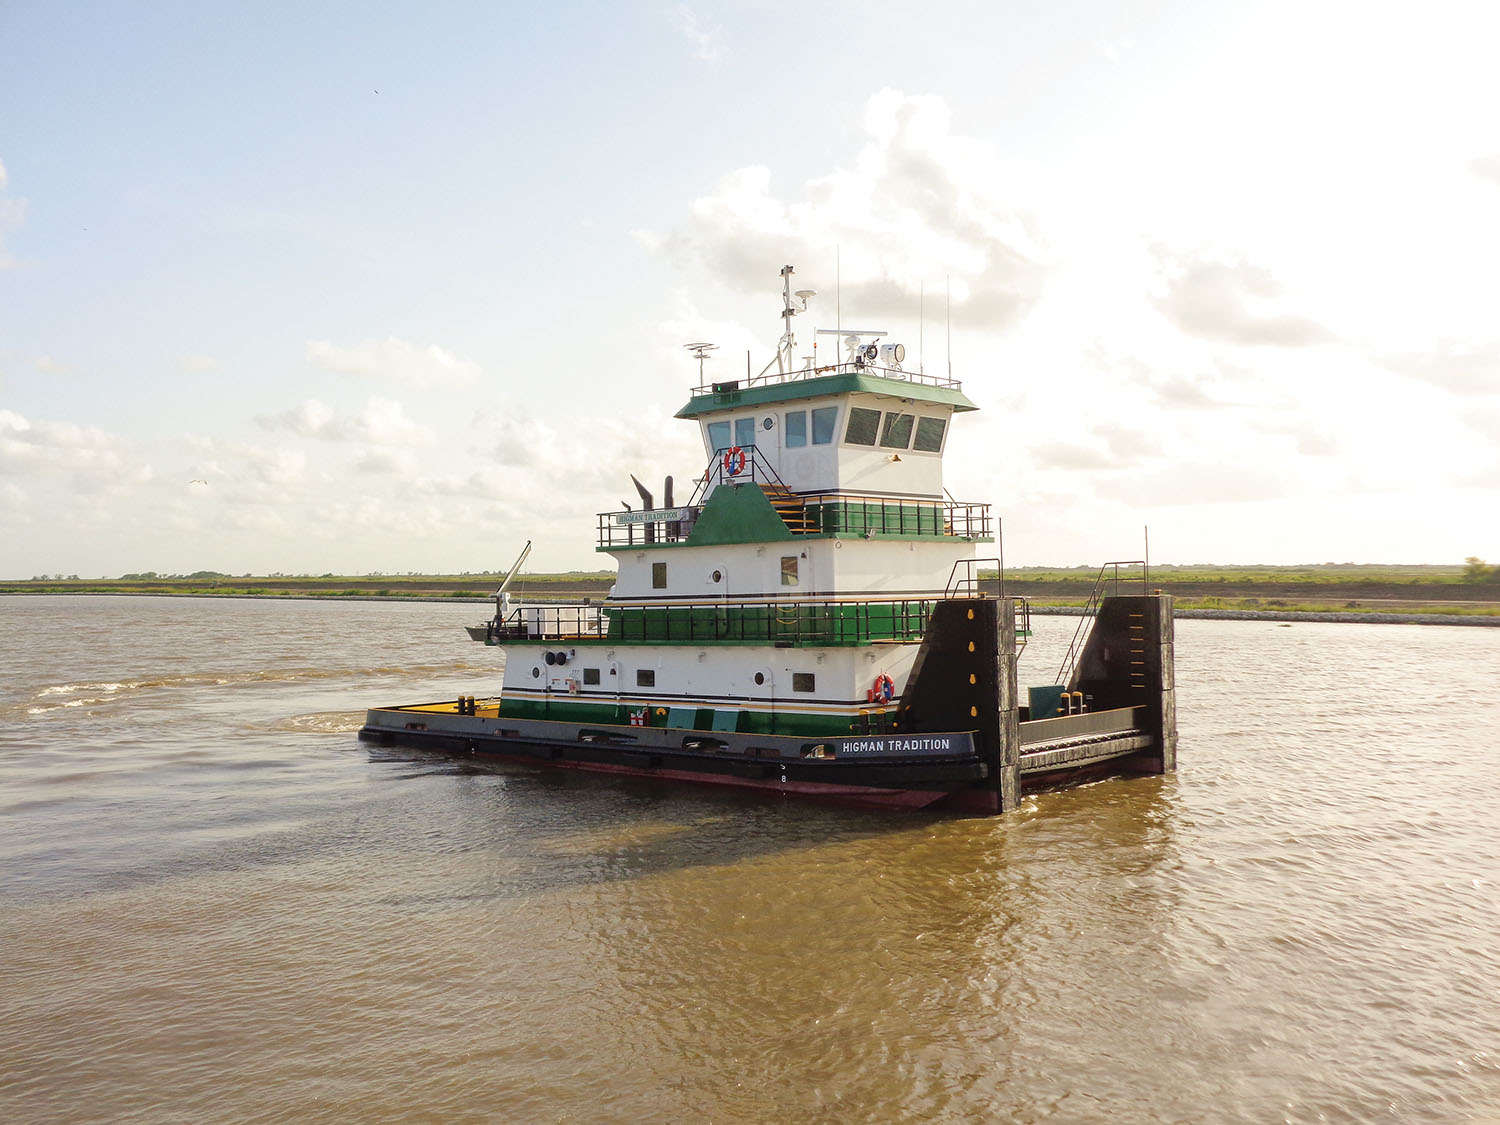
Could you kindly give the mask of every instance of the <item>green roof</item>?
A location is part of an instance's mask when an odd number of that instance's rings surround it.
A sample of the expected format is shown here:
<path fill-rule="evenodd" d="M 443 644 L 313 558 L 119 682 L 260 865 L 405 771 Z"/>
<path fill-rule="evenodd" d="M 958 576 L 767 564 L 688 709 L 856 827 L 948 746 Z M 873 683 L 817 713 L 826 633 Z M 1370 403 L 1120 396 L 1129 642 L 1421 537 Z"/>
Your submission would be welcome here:
<path fill-rule="evenodd" d="M 869 373 L 839 373 L 828 375 L 741 387 L 738 381 L 714 384 L 714 390 L 694 395 L 688 403 L 675 414 L 677 418 L 695 418 L 706 414 L 764 405 L 860 392 L 896 397 L 938 405 L 950 406 L 956 413 L 979 409 L 955 384 L 940 386 Z"/>

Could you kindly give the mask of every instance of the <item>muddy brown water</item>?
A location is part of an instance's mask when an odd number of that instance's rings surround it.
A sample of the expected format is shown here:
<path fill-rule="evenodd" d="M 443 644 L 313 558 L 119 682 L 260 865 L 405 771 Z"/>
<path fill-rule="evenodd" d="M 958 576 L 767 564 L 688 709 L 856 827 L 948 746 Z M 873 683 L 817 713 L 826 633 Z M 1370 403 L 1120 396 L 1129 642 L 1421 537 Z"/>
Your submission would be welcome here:
<path fill-rule="evenodd" d="M 1192 620 L 1177 623 L 1182 767 L 1175 776 L 1100 783 L 1029 799 L 1017 814 L 988 820 L 896 815 L 510 767 L 489 769 L 414 752 L 369 749 L 355 739 L 363 706 L 481 694 L 496 682 L 493 651 L 466 642 L 460 626 L 481 613 L 465 605 L 29 597 L 0 599 L 0 1109 L 4 1121 L 1500 1121 L 1500 630 Z M 1041 617 L 1022 679 L 1048 681 L 1075 621 Z"/>

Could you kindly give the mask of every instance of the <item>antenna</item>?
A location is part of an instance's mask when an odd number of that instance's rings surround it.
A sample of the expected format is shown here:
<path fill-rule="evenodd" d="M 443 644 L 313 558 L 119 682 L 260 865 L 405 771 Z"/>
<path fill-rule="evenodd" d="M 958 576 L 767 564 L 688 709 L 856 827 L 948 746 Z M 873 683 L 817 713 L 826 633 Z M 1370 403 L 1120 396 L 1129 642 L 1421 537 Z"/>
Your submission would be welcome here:
<path fill-rule="evenodd" d="M 795 338 L 792 326 L 792 318 L 802 311 L 806 311 L 808 299 L 816 295 L 816 291 L 809 289 L 802 289 L 793 293 L 790 288 L 790 279 L 794 272 L 794 266 L 787 265 L 782 268 L 784 306 L 781 315 L 784 322 L 783 334 L 779 343 L 776 360 L 779 373 L 785 373 L 791 368 L 795 347 Z"/>
<path fill-rule="evenodd" d="M 702 385 L 704 380 L 704 373 L 703 366 L 706 359 L 712 358 L 708 353 L 717 349 L 718 345 L 706 342 L 697 342 L 682 345 L 693 353 L 693 357 L 699 363 L 699 384 Z"/>
<path fill-rule="evenodd" d="M 952 381 L 951 343 L 951 276 L 945 275 L 945 284 L 947 307 L 946 322 L 947 378 Z"/>
<path fill-rule="evenodd" d="M 924 356 L 925 320 L 925 281 L 919 284 L 919 354 L 918 358 L 919 374 L 925 374 Z"/>

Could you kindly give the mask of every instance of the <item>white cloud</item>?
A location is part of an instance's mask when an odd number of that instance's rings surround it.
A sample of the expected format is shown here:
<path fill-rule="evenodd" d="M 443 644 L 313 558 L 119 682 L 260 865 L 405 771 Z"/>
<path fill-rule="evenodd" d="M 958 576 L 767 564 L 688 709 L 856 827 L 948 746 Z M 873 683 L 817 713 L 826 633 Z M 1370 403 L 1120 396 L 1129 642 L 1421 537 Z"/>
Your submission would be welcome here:
<path fill-rule="evenodd" d="M 382 446 L 430 445 L 436 441 L 436 434 L 428 427 L 408 417 L 402 404 L 397 401 L 380 398 L 371 398 L 360 413 L 350 424 L 351 435 L 359 440 Z"/>
<path fill-rule="evenodd" d="M 326 340 L 307 341 L 306 360 L 338 373 L 392 380 L 423 388 L 447 385 L 462 385 L 474 382 L 480 373 L 479 365 L 434 345 L 420 346 L 388 336 L 385 340 L 370 340 L 348 347 L 338 346 Z"/>
<path fill-rule="evenodd" d="M 68 364 L 58 360 L 49 355 L 42 355 L 34 358 L 31 365 L 39 372 L 49 375 L 73 375 L 77 373 L 76 368 Z"/>
<path fill-rule="evenodd" d="M 14 266 L 15 262 L 5 247 L 5 237 L 9 231 L 19 228 L 25 221 L 27 209 L 26 199 L 0 197 L 0 270 Z M 8 191 L 9 177 L 2 161 L 0 164 L 0 192 Z"/>
<path fill-rule="evenodd" d="M 126 445 L 119 438 L 95 427 L 47 421 L 32 422 L 14 411 L 0 409 L 0 473 L 25 478 L 68 478 L 77 486 L 97 490 L 120 484 L 137 483 L 150 479 L 153 474 L 150 466 L 131 455 Z"/>
<path fill-rule="evenodd" d="M 301 482 L 306 476 L 308 460 L 305 452 L 284 447 L 271 447 L 249 446 L 242 449 L 242 455 L 248 468 L 260 482 L 271 486 L 282 487 Z"/>
<path fill-rule="evenodd" d="M 1018 175 L 1003 162 L 992 142 L 953 134 L 948 104 L 936 96 L 910 96 L 888 88 L 871 97 L 864 117 L 867 140 L 852 164 L 806 183 L 802 199 L 783 200 L 772 193 L 770 169 L 755 164 L 726 175 L 713 193 L 695 200 L 688 228 L 666 234 L 638 233 L 643 244 L 694 264 L 724 284 L 762 289 L 769 262 L 822 263 L 828 275 L 838 259 L 843 304 L 869 317 L 911 312 L 924 285 L 935 303 L 950 278 L 955 321 L 994 327 L 1011 321 L 1040 296 L 1050 257 L 1036 217 L 1018 205 Z"/>
<path fill-rule="evenodd" d="M 339 422 L 333 410 L 318 400 L 308 399 L 291 409 L 274 416 L 259 416 L 258 423 L 269 429 L 286 429 L 302 436 L 326 440 L 344 440 L 347 436 L 346 427 Z"/>
<path fill-rule="evenodd" d="M 1470 162 L 1469 168 L 1476 176 L 1495 184 L 1500 185 L 1500 152 L 1494 152 L 1476 158 Z"/>
<path fill-rule="evenodd" d="M 1479 344 L 1449 340 L 1437 341 L 1429 352 L 1384 357 L 1378 361 L 1390 370 L 1461 396 L 1500 394 L 1500 340 Z"/>
<path fill-rule="evenodd" d="M 1204 253 L 1178 253 L 1161 248 L 1157 252 L 1164 292 L 1154 303 L 1181 331 L 1223 343 L 1243 345 L 1301 346 L 1329 342 L 1334 337 L 1326 327 L 1286 306 L 1284 288 L 1269 270 L 1240 258 L 1223 258 Z"/>
<path fill-rule="evenodd" d="M 437 438 L 430 428 L 409 418 L 401 402 L 372 396 L 357 416 L 341 417 L 330 407 L 317 399 L 309 399 L 278 415 L 258 417 L 257 422 L 267 428 L 288 430 L 301 436 L 332 442 L 364 442 L 379 446 L 431 445 Z"/>
<path fill-rule="evenodd" d="M 1286 466 L 1263 464 L 1241 458 L 1237 462 L 1213 460 L 1195 462 L 1181 461 L 1147 474 L 1121 474 L 1099 484 L 1098 493 L 1140 507 L 1203 504 L 1238 504 L 1300 495 L 1305 489 L 1304 482 Z"/>
<path fill-rule="evenodd" d="M 420 462 L 413 450 L 402 448 L 376 448 L 368 451 L 359 457 L 354 464 L 356 471 L 362 474 L 412 476 L 420 470 Z"/>
<path fill-rule="evenodd" d="M 699 24 L 697 14 L 687 5 L 680 5 L 676 12 L 676 26 L 689 43 L 694 58 L 710 64 L 716 64 L 723 58 L 724 50 L 718 29 L 704 27 Z"/>

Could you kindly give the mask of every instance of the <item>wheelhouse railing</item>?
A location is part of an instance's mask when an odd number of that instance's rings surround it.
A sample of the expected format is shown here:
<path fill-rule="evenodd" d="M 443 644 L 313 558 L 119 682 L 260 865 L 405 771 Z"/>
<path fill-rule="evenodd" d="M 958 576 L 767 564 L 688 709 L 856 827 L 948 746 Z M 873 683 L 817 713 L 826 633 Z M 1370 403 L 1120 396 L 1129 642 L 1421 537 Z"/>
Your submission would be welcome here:
<path fill-rule="evenodd" d="M 810 529 L 822 534 L 927 535 L 975 540 L 993 538 L 989 504 L 960 502 L 949 500 L 933 501 L 850 496 L 845 494 L 818 494 L 803 497 Z"/>
<path fill-rule="evenodd" d="M 740 379 L 719 381 L 692 388 L 691 396 L 729 396 L 739 391 L 758 387 L 785 384 L 832 375 L 849 374 L 873 375 L 907 383 L 960 390 L 962 383 L 954 378 L 904 370 L 896 367 L 884 367 L 872 362 L 847 361 L 823 366 L 809 367 L 789 372 L 772 372 Z"/>
<path fill-rule="evenodd" d="M 948 500 L 932 501 L 854 496 L 843 494 L 787 494 L 780 506 L 798 502 L 797 519 L 787 523 L 795 535 L 847 535 L 952 538 L 979 542 L 994 538 L 990 504 Z M 611 548 L 684 542 L 702 511 L 701 504 L 646 512 L 607 512 L 598 514 L 598 547 Z"/>
<path fill-rule="evenodd" d="M 688 538 L 710 491 L 721 486 L 751 484 L 762 489 L 795 535 L 927 536 L 944 537 L 975 541 L 992 539 L 993 527 L 989 504 L 962 502 L 947 498 L 930 500 L 830 493 L 799 493 L 789 490 L 770 461 L 753 446 L 718 448 L 699 478 L 687 506 L 598 513 L 598 546 L 603 549 L 682 542 Z"/>
<path fill-rule="evenodd" d="M 490 638 L 497 642 L 595 640 L 613 643 L 729 643 L 773 645 L 778 647 L 856 645 L 880 641 L 903 643 L 921 641 L 938 597 L 857 601 L 676 602 L 665 605 L 651 604 L 520 607 L 499 623 L 490 625 Z"/>

